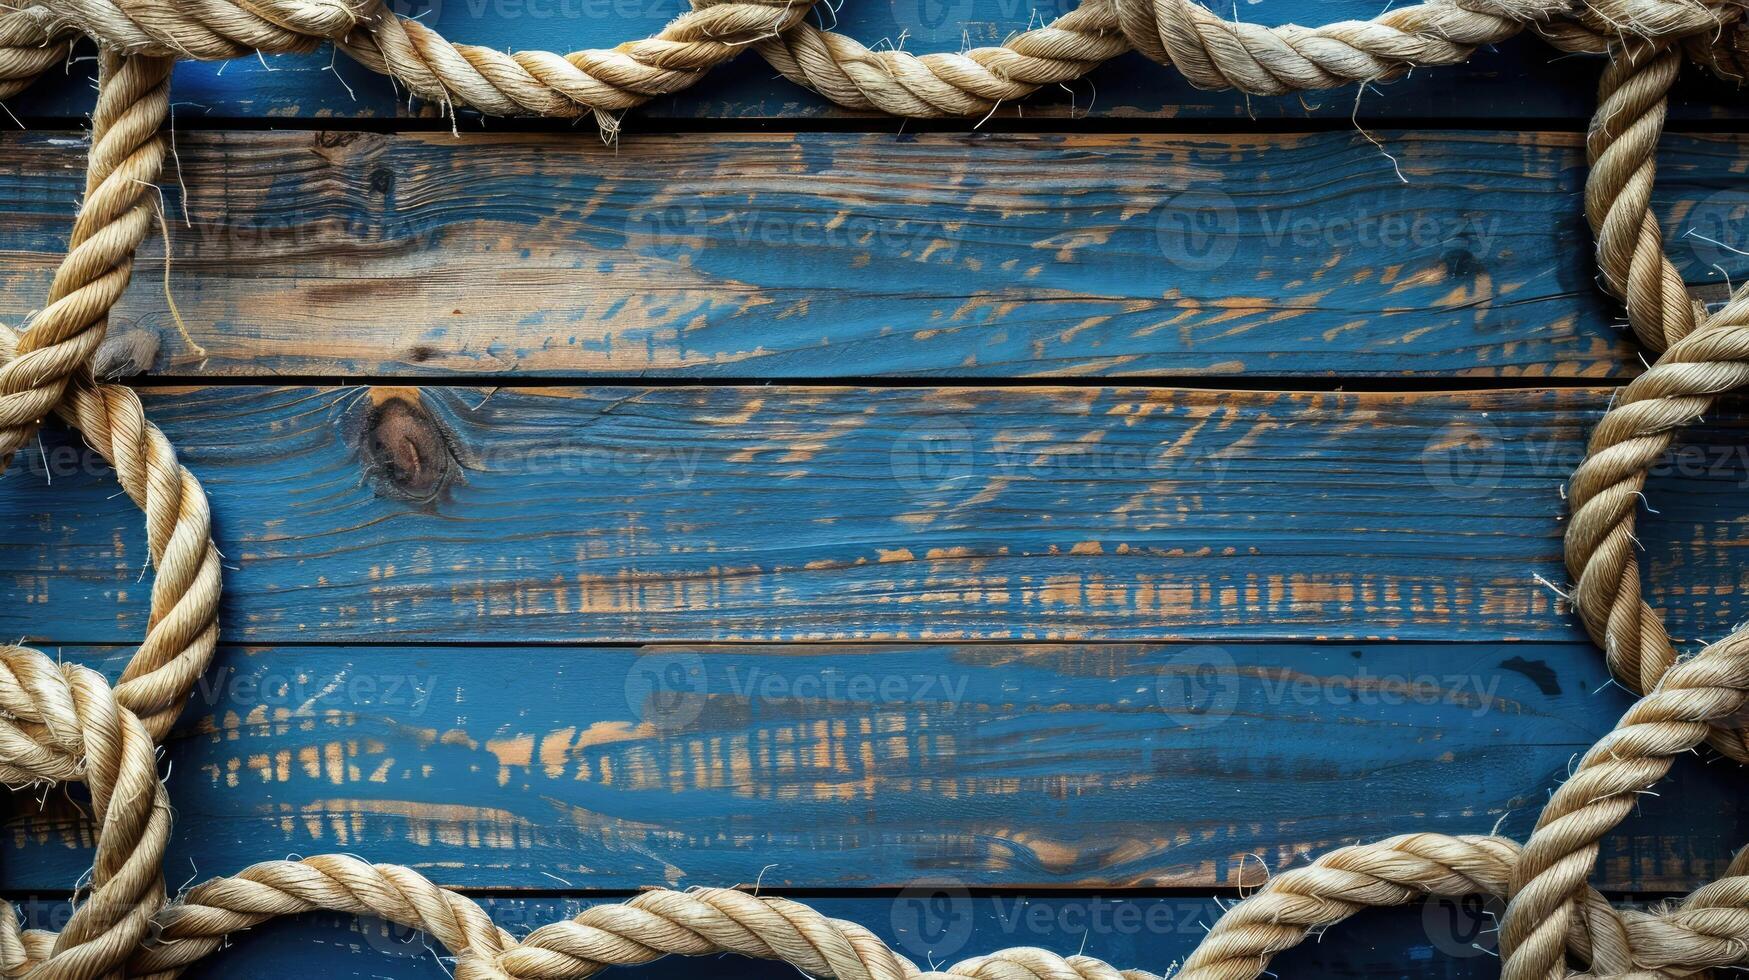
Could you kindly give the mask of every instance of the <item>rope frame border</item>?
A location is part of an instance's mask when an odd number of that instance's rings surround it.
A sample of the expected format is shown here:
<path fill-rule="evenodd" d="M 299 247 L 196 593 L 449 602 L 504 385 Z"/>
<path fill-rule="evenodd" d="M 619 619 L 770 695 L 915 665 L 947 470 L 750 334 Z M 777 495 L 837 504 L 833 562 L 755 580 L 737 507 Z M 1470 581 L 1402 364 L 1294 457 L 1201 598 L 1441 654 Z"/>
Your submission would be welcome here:
<path fill-rule="evenodd" d="M 368 65 L 459 105 L 452 76 L 472 70 L 508 101 L 463 92 L 478 109 L 598 117 L 685 85 L 748 45 L 803 84 L 819 84 L 822 59 L 844 73 L 850 89 L 819 88 L 836 101 L 911 115 L 958 115 L 1037 84 L 1013 71 L 1042 56 L 1080 72 L 1103 60 L 1060 56 L 1088 34 L 1176 65 L 1196 83 L 1268 93 L 1393 77 L 1413 65 L 1462 61 L 1477 43 L 1450 30 L 1460 20 L 1513 33 L 1531 23 L 1565 49 L 1610 51 L 1590 140 L 1587 201 L 1605 287 L 1627 305 L 1630 324 L 1660 361 L 1624 389 L 1598 426 L 1574 479 L 1568 562 L 1579 582 L 1574 603 L 1619 678 L 1644 695 L 1553 794 L 1529 841 L 1422 834 L 1336 850 L 1281 875 L 1222 917 L 1175 977 L 1257 977 L 1274 954 L 1365 907 L 1481 891 L 1510 899 L 1501 932 L 1504 977 L 1520 980 L 1567 976 L 1675 976 L 1749 961 L 1749 847 L 1738 853 L 1725 877 L 1665 910 L 1615 910 L 1587 884 L 1600 840 L 1632 810 L 1633 798 L 1703 740 L 1737 761 L 1749 760 L 1749 738 L 1738 715 L 1749 698 L 1749 631 L 1739 631 L 1684 660 L 1641 598 L 1631 532 L 1647 470 L 1683 426 L 1725 392 L 1749 385 L 1749 286 L 1711 317 L 1693 306 L 1667 258 L 1649 200 L 1669 89 L 1684 53 L 1717 72 L 1735 66 L 1737 6 L 1711 7 L 1694 0 L 1600 0 L 1579 10 L 1545 0 L 1433 0 L 1364 22 L 1270 29 L 1222 21 L 1189 0 L 1090 0 L 1051 26 L 957 56 L 880 52 L 878 68 L 908 94 L 897 102 L 868 95 L 853 41 L 805 25 L 806 2 L 703 3 L 654 37 L 604 52 L 510 54 L 451 44 L 419 24 L 321 0 L 47 0 L 0 13 L 0 96 L 35 79 L 74 32 L 97 36 L 104 49 L 85 200 L 47 306 L 21 335 L 0 334 L 0 451 L 8 459 L 51 410 L 87 434 L 146 512 L 155 576 L 150 632 L 113 693 L 102 677 L 21 647 L 0 648 L 0 777 L 50 782 L 81 778 L 91 786 L 102 826 L 92 892 L 60 934 L 19 930 L 16 915 L 0 915 L 0 977 L 174 976 L 237 929 L 315 907 L 375 915 L 429 931 L 459 956 L 456 977 L 483 980 L 589 976 L 609 965 L 726 951 L 784 960 L 811 974 L 855 980 L 926 975 L 866 930 L 792 902 L 719 889 L 655 890 L 516 938 L 492 925 L 479 905 L 404 868 L 335 855 L 257 865 L 167 901 L 159 871 L 170 808 L 153 753 L 216 644 L 218 569 L 204 494 L 127 389 L 92 384 L 88 366 L 153 216 L 148 195 L 161 174 L 168 77 L 176 57 L 234 57 L 239 46 L 299 51 L 327 37 Z M 1021 947 L 962 962 L 937 975 L 1140 980 L 1099 961 Z M 522 91 L 519 71 L 545 86 L 547 95 Z M 1595 972 L 1569 975 L 1569 954 Z"/>

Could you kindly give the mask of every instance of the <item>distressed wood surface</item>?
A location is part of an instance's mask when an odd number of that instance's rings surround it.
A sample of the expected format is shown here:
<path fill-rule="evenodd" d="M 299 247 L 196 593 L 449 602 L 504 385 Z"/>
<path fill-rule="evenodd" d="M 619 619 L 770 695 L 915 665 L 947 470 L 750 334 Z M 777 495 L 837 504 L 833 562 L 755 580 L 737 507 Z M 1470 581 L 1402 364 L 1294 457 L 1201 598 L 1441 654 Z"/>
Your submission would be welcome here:
<path fill-rule="evenodd" d="M 808 898 L 808 902 L 828 915 L 861 923 L 916 963 L 944 965 L 969 956 L 1018 945 L 1039 946 L 1066 955 L 1084 951 L 1121 967 L 1161 972 L 1187 955 L 1221 908 L 1208 897 L 1131 896 L 1121 892 L 970 895 L 924 886 L 891 896 Z M 1279 976 L 1422 980 L 1484 980 L 1498 974 L 1490 907 L 1478 901 L 1445 902 L 1372 912 L 1274 960 Z M 183 974 L 193 980 L 284 980 L 287 962 L 297 962 L 302 974 L 363 980 L 450 980 L 454 961 L 439 959 L 428 937 L 378 921 L 310 914 L 235 935 L 226 948 Z M 786 967 L 729 956 L 706 959 L 671 958 L 643 967 L 617 969 L 610 975 L 645 980 L 691 980 L 704 971 L 721 980 L 769 980 L 795 974 Z M 479 900 L 495 922 L 517 935 L 595 904 L 588 899 L 487 897 Z M 25 905 L 31 924 L 53 929 L 65 914 L 46 900 Z"/>
<path fill-rule="evenodd" d="M 289 388 L 226 386 L 149 392 L 146 406 L 211 493 L 219 547 L 227 558 L 225 633 L 234 642 L 373 642 L 412 639 L 464 642 L 977 639 L 1091 640 L 1361 638 L 1492 641 L 1515 638 L 1583 638 L 1547 582 L 1561 583 L 1562 488 L 1609 390 L 1340 394 L 1084 388 Z M 0 565 L 24 601 L 0 605 L 0 634 L 61 642 L 129 642 L 142 632 L 147 611 L 141 524 L 95 459 L 58 432 L 0 479 Z M 1742 414 L 1720 413 L 1661 465 L 1648 493 L 1661 513 L 1640 527 L 1650 596 L 1669 605 L 1675 635 L 1717 637 L 1745 616 L 1733 550 L 1749 533 L 1737 505 L 1748 477 Z"/>
<path fill-rule="evenodd" d="M 1203 94 L 1136 56 L 968 129 L 849 118 L 743 57 L 690 92 L 631 114 L 620 146 L 601 147 L 591 127 L 443 117 L 331 53 L 178 68 L 171 253 L 149 246 L 99 363 L 116 376 L 150 372 L 147 406 L 210 489 L 227 568 L 224 649 L 164 751 L 178 816 L 167 875 L 174 885 L 283 855 L 350 850 L 483 893 L 495 919 L 521 933 L 608 891 L 760 881 L 869 926 L 923 964 L 1026 943 L 1161 971 L 1196 944 L 1224 898 L 1331 846 L 1413 830 L 1526 834 L 1543 798 L 1628 703 L 1558 597 L 1563 484 L 1610 392 L 1642 366 L 1596 287 L 1578 196 L 1598 62 L 1515 41 L 1460 68 L 1301 100 Z M 140 521 L 77 440 L 53 429 L 0 479 L 0 574 L 13 586 L 0 631 L 116 673 L 145 623 Z M 1695 428 L 1656 470 L 1640 530 L 1648 591 L 1690 646 L 1742 622 L 1746 415 L 1733 405 Z M 30 129 L 0 136 L 0 320 L 17 325 L 40 303 L 78 201 L 88 62 L 8 105 Z M 1597 884 L 1616 896 L 1680 893 L 1715 875 L 1749 832 L 1738 767 L 1687 759 L 1604 846 Z M 1688 133 L 1665 139 L 1656 202 L 1678 268 L 1704 296 L 1749 276 L 1745 137 Z M 1282 976 L 1470 978 L 1495 973 L 1489 912 L 1476 903 L 1372 915 L 1278 961 Z M 193 977 L 446 977 L 421 936 L 318 915 L 244 936 Z M 405 9 L 455 37 L 501 47 L 604 47 L 659 28 L 681 0 L 418 0 Z M 92 857 L 77 792 L 0 796 L 0 890 L 46 926 Z M 991 42 L 1066 8 L 999 0 L 878 0 L 840 9 L 843 30 L 922 52 Z M 1238 15 L 1266 23 L 1372 16 L 1384 0 L 1255 0 Z M 1742 94 L 1689 79 L 1673 107 L 1678 129 L 1728 128 Z M 778 976 L 784 968 L 718 960 L 659 964 L 641 975 Z M 205 357 L 175 335 L 164 276 Z M 1089 376 L 1133 378 L 1134 389 L 1047 386 Z"/>
<path fill-rule="evenodd" d="M 349 850 L 416 867 L 444 884 L 493 889 L 616 888 L 753 882 L 781 888 L 904 888 L 926 880 L 976 887 L 1247 887 L 1332 846 L 1418 830 L 1523 835 L 1573 756 L 1610 728 L 1630 702 L 1587 643 L 771 646 L 612 648 L 227 648 L 201 686 L 166 752 L 178 818 L 168 863 L 173 878 L 234 868 L 270 856 Z M 1600 883 L 1620 891 L 1677 890 L 1715 875 L 1749 827 L 1749 814 L 1725 806 L 1738 783 L 1728 767 L 1693 761 L 1603 848 Z M 71 882 L 90 861 L 88 828 L 70 802 L 13 797 L 14 814 L 0 826 L 0 889 L 30 892 Z M 61 655 L 118 672 L 128 651 L 60 648 Z"/>
<path fill-rule="evenodd" d="M 1047 118 L 1067 128 L 1080 118 L 1129 121 L 1320 119 L 1340 126 L 1357 116 L 1437 121 L 1487 118 L 1588 119 L 1594 107 L 1600 59 L 1567 57 L 1531 37 L 1478 53 L 1469 64 L 1415 72 L 1410 78 L 1357 91 L 1354 87 L 1276 99 L 1197 91 L 1175 71 L 1131 54 L 1062 89 L 1048 89 L 1017 105 L 1003 106 L 986 125 Z M 183 64 L 173 83 L 185 124 L 204 120 L 439 117 L 446 107 L 412 103 L 386 79 L 325 48 L 311 56 L 238 59 L 224 64 Z M 688 7 L 683 0 L 400 0 L 392 8 L 438 29 L 453 40 L 499 48 L 571 50 L 608 47 L 653 33 Z M 1053 19 L 1073 8 L 1075 0 L 862 0 L 816 9 L 821 21 L 873 47 L 899 46 L 912 52 L 953 51 L 1001 42 L 1006 36 Z M 854 116 L 778 76 L 751 51 L 676 97 L 659 99 L 631 115 L 628 130 L 634 134 L 673 119 L 726 121 Z M 1348 18 L 1371 18 L 1388 7 L 1386 0 L 1247 0 L 1235 15 L 1253 23 L 1318 25 Z M 79 117 L 90 111 L 91 90 L 77 65 L 71 79 L 55 74 L 11 105 L 21 117 Z M 1676 110 L 1680 118 L 1742 118 L 1741 98 L 1734 87 L 1703 76 L 1686 86 Z M 877 128 L 898 129 L 899 121 L 867 116 Z M 593 139 L 593 124 L 583 122 L 580 135 Z M 516 122 L 492 121 L 490 128 L 516 126 Z M 950 124 L 969 128 L 976 119 Z"/>
<path fill-rule="evenodd" d="M 1353 132 L 1294 136 L 874 136 L 847 134 L 644 137 L 612 150 L 574 137 L 201 132 L 179 136 L 177 178 L 166 183 L 174 244 L 169 287 L 204 358 L 179 339 L 162 282 L 162 246 L 154 240 L 116 319 L 116 369 L 182 376 L 608 376 L 767 377 L 1176 375 L 1304 377 L 1626 378 L 1642 365 L 1612 303 L 1594 286 L 1590 237 L 1579 211 L 1584 155 L 1578 135 L 1380 133 L 1391 158 Z M 1740 135 L 1667 139 L 1656 200 L 1681 271 L 1699 286 L 1749 276 L 1749 192 L 1741 187 L 1749 146 Z M 25 133 L 4 138 L 17 170 L 0 178 L 0 197 L 14 214 L 0 284 L 9 300 L 0 315 L 17 322 L 45 296 L 82 184 L 76 134 Z"/>

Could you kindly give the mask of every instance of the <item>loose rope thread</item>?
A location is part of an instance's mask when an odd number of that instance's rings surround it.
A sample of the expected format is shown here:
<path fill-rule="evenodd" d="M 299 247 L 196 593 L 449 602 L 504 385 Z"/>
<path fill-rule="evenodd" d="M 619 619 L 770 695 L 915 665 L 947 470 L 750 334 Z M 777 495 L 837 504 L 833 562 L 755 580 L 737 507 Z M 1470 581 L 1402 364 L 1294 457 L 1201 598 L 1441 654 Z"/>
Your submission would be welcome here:
<path fill-rule="evenodd" d="M 1566 50 L 1611 52 L 1590 137 L 1586 213 L 1596 236 L 1601 285 L 1624 302 L 1632 330 L 1660 360 L 1617 395 L 1570 484 L 1573 518 L 1565 539 L 1575 607 L 1618 678 L 1642 697 L 1550 797 L 1529 840 L 1420 833 L 1332 851 L 1278 876 L 1220 918 L 1175 976 L 1207 980 L 1258 977 L 1274 955 L 1363 909 L 1479 893 L 1508 900 L 1499 938 L 1505 978 L 1676 977 L 1749 964 L 1749 848 L 1737 854 L 1724 877 L 1670 906 L 1618 910 L 1587 884 L 1603 838 L 1630 813 L 1635 799 L 1703 740 L 1737 761 L 1748 761 L 1749 632 L 1738 632 L 1683 660 L 1641 593 L 1632 531 L 1648 468 L 1719 395 L 1749 384 L 1749 287 L 1711 315 L 1690 300 L 1664 250 L 1650 196 L 1669 89 L 1684 55 L 1724 75 L 1739 73 L 1738 7 L 1687 0 L 1597 0 L 1580 8 L 1542 0 L 1439 0 L 1321 29 L 1230 24 L 1187 0 L 1091 0 L 1048 27 L 957 56 L 874 52 L 803 22 L 807 3 L 703 1 L 655 37 L 603 52 L 506 54 L 452 43 L 372 2 L 357 10 L 335 0 L 44 0 L 0 13 L 0 97 L 18 90 L 61 58 L 74 35 L 91 34 L 103 45 L 85 198 L 46 306 L 20 335 L 0 326 L 0 459 L 8 461 L 52 411 L 87 437 L 146 516 L 154 578 L 148 634 L 113 690 L 100 674 L 18 646 L 0 647 L 0 783 L 40 785 L 83 780 L 92 794 L 98 843 L 90 887 L 61 933 L 21 929 L 15 909 L 0 915 L 0 978 L 173 977 L 238 931 L 280 916 L 323 909 L 380 917 L 430 934 L 456 955 L 459 980 L 563 980 L 670 955 L 735 954 L 787 962 L 812 976 L 867 980 L 947 976 L 1002 980 L 1142 980 L 1153 975 L 1032 948 L 1007 949 L 927 974 L 863 928 L 792 901 L 721 889 L 655 890 L 513 938 L 478 905 L 406 868 L 335 855 L 262 863 L 167 901 L 161 871 L 171 812 L 154 753 L 215 647 L 220 572 L 204 492 L 127 388 L 96 384 L 88 367 L 153 218 L 170 72 L 177 57 L 226 58 L 251 50 L 304 51 L 326 38 L 424 96 L 502 113 L 605 114 L 689 85 L 704 71 L 751 45 L 788 76 L 847 106 L 916 115 L 970 114 L 1078 74 L 1127 49 L 1176 65 L 1196 84 L 1266 94 L 1391 78 L 1414 66 L 1461 62 L 1474 49 L 1531 26 Z"/>

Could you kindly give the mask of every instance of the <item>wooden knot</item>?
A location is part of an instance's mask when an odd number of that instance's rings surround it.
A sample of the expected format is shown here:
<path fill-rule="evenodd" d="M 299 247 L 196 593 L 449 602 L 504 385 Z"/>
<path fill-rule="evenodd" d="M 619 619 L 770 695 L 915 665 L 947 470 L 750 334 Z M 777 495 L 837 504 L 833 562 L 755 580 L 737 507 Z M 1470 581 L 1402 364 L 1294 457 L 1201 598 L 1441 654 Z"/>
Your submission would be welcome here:
<path fill-rule="evenodd" d="M 366 482 L 378 496 L 426 506 L 436 503 L 461 476 L 462 469 L 450 432 L 425 406 L 418 390 L 411 389 L 372 388 L 367 402 L 368 406 L 354 440 Z"/>
<path fill-rule="evenodd" d="M 133 377 L 150 372 L 157 358 L 161 344 L 160 336 L 157 331 L 136 326 L 126 327 L 117 322 L 121 318 L 113 317 L 109 332 L 93 356 L 92 373 L 98 379 L 107 381 Z"/>

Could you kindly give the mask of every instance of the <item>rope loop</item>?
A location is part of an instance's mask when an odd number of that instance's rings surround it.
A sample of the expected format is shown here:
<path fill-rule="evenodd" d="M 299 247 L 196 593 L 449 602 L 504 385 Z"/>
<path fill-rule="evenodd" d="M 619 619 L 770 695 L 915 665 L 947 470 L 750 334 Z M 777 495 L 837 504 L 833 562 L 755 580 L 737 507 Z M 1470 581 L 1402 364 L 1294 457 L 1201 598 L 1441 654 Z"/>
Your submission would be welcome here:
<path fill-rule="evenodd" d="M 118 971 L 149 934 L 152 918 L 167 902 L 160 870 L 172 823 L 170 804 L 157 770 L 155 741 L 138 716 L 120 704 L 103 676 L 88 668 L 56 664 L 37 650 L 19 646 L 0 646 L 0 784 L 49 786 L 64 782 L 84 782 L 90 790 L 97 845 L 89 893 L 75 908 L 65 928 L 38 954 L 45 957 L 39 971 L 48 975 L 100 977 Z M 16 968 L 25 957 L 22 940 L 16 937 L 16 919 L 7 908 L 0 916 L 13 925 L 0 933 L 0 967 Z"/>
<path fill-rule="evenodd" d="M 15 788 L 82 782 L 90 789 L 96 847 L 89 892 L 59 934 L 21 933 L 12 908 L 0 902 L 0 977 L 97 977 L 114 975 L 146 940 L 166 899 L 160 871 L 171 825 L 171 807 L 157 768 L 157 748 L 193 686 L 209 664 L 217 637 L 216 610 L 220 583 L 218 555 L 212 543 L 205 494 L 193 476 L 178 464 L 167 439 L 145 419 L 137 397 L 129 388 L 94 384 L 80 371 L 54 411 L 86 434 L 89 445 L 114 465 L 129 496 L 147 513 L 149 553 L 156 568 L 148 632 L 114 688 L 94 669 L 55 662 L 37 650 L 15 645 L 0 646 L 0 784 Z M 17 364 L 20 336 L 0 325 L 0 361 Z"/>

